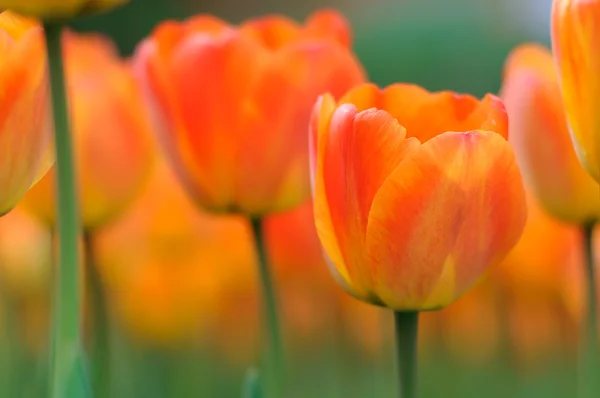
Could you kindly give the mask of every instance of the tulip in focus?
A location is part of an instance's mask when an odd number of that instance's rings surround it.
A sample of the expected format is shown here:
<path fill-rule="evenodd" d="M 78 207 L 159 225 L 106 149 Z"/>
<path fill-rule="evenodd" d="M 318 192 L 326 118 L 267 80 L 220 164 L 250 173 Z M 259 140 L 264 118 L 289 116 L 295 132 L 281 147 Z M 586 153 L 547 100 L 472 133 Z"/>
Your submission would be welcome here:
<path fill-rule="evenodd" d="M 119 216 L 137 196 L 149 176 L 154 157 L 151 128 L 139 91 L 128 66 L 120 61 L 111 43 L 98 36 L 80 36 L 69 32 L 64 35 L 66 59 L 66 75 L 71 97 L 71 111 L 73 122 L 75 157 L 78 175 L 78 185 L 81 201 L 81 215 L 84 228 L 90 230 L 104 225 Z M 39 217 L 51 223 L 55 221 L 55 167 L 25 196 L 25 204 Z"/>
<path fill-rule="evenodd" d="M 29 16 L 44 20 L 62 20 L 75 17 L 81 15 L 99 12 L 113 8 L 128 1 L 129 0 L 0 0 L 0 9 L 8 9 L 16 12 L 20 14 Z"/>
<path fill-rule="evenodd" d="M 526 219 L 525 194 L 520 174 L 507 139 L 507 115 L 501 100 L 489 94 L 481 102 L 470 96 L 448 92 L 430 93 L 420 87 L 398 83 L 383 89 L 366 83 L 353 89 L 337 103 L 331 95 L 325 95 L 316 104 L 311 125 L 311 165 L 314 183 L 315 219 L 318 233 L 334 274 L 345 289 L 357 298 L 398 311 L 421 311 L 442 308 L 458 298 L 476 282 L 490 265 L 499 263 L 520 238 Z"/>
<path fill-rule="evenodd" d="M 584 167 L 596 180 L 600 182 L 600 115 L 598 111 L 600 104 L 600 55 L 598 48 L 600 41 L 600 0 L 554 0 L 552 12 L 552 40 L 554 56 L 557 64 L 567 117 L 578 157 Z"/>
<path fill-rule="evenodd" d="M 137 49 L 137 69 L 155 113 L 164 149 L 192 197 L 201 206 L 215 212 L 237 212 L 257 217 L 269 212 L 284 211 L 302 203 L 310 195 L 306 134 L 311 108 L 320 93 L 330 91 L 337 97 L 364 78 L 362 68 L 349 50 L 350 34 L 346 21 L 335 12 L 323 11 L 313 15 L 301 26 L 278 15 L 249 21 L 236 28 L 211 16 L 201 15 L 180 23 L 170 21 L 162 24 Z"/>
<path fill-rule="evenodd" d="M 559 219 L 569 222 L 580 224 L 596 219 L 600 216 L 600 195 L 598 185 L 582 167 L 574 150 L 567 123 L 557 75 L 550 51 L 539 45 L 527 44 L 515 49 L 507 60 L 502 94 L 509 116 L 510 141 L 515 151 L 516 157 L 528 186 L 532 187 L 538 199 L 548 212 Z"/>
<path fill-rule="evenodd" d="M 46 65 L 44 54 L 43 32 L 40 26 L 31 21 L 24 19 L 6 11 L 0 14 L 0 90 L 0 216 L 11 210 L 33 184 L 43 176 L 51 165 L 51 143 L 52 133 Z"/>

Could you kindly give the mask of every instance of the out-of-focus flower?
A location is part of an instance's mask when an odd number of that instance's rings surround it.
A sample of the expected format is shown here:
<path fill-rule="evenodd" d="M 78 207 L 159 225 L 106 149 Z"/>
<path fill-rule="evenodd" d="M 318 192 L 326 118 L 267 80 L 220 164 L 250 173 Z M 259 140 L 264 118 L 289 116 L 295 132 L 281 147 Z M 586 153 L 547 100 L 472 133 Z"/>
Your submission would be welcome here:
<path fill-rule="evenodd" d="M 254 216 L 276 211 L 284 211 L 302 203 L 309 196 L 308 157 L 306 134 L 311 108 L 319 94 L 329 91 L 338 96 L 363 79 L 363 70 L 348 48 L 350 33 L 345 20 L 336 13 L 327 11 L 313 15 L 302 27 L 278 15 L 250 21 L 236 28 L 213 17 L 202 15 L 182 23 L 164 22 L 139 47 L 136 54 L 137 68 L 155 113 L 164 149 L 189 192 L 197 203 L 212 211 L 223 212 L 239 212 Z"/>
<path fill-rule="evenodd" d="M 66 75 L 70 93 L 76 162 L 83 224 L 86 229 L 91 229 L 104 225 L 119 216 L 136 197 L 149 176 L 154 156 L 148 113 L 144 107 L 139 90 L 128 66 L 119 60 L 115 50 L 110 42 L 100 36 L 80 36 L 69 32 L 64 35 L 66 60 Z M 25 196 L 25 203 L 36 215 L 51 223 L 55 221 L 55 167 Z"/>
<path fill-rule="evenodd" d="M 19 297 L 37 295 L 47 291 L 50 284 L 52 253 L 52 240 L 51 233 L 47 228 L 20 206 L 0 219 L 0 291 L 13 297 Z"/>
<path fill-rule="evenodd" d="M 499 262 L 518 241 L 526 220 L 525 190 L 512 151 L 506 140 L 508 119 L 502 102 L 490 94 L 480 101 L 470 96 L 449 92 L 431 93 L 414 85 L 396 84 L 382 90 L 368 83 L 352 90 L 336 104 L 332 96 L 326 94 L 316 104 L 311 125 L 311 168 L 314 174 L 315 219 L 319 237 L 332 265 L 331 270 L 344 288 L 357 298 L 397 310 L 430 310 L 444 307 L 459 297 L 475 283 L 489 266 Z"/>
<path fill-rule="evenodd" d="M 596 219 L 600 216 L 600 194 L 598 183 L 591 178 L 581 165 L 573 147 L 566 119 L 556 71 L 550 51 L 540 45 L 526 44 L 515 49 L 507 60 L 502 94 L 509 116 L 510 135 L 509 140 L 515 151 L 516 157 L 528 186 L 533 189 L 538 199 L 548 212 L 559 219 L 580 224 Z"/>
<path fill-rule="evenodd" d="M 200 213 L 188 199 L 170 171 L 164 164 L 160 163 L 151 181 L 131 212 L 99 233 L 97 243 L 98 264 L 111 302 L 128 331 L 136 338 L 148 344 L 167 346 L 193 342 L 209 332 L 224 304 L 223 300 L 236 300 L 236 294 L 242 294 L 246 285 L 253 285 L 253 253 L 246 225 L 243 219 L 236 217 L 215 217 Z"/>
<path fill-rule="evenodd" d="M 8 9 L 19 13 L 25 15 L 45 20 L 61 20 L 74 17 L 80 15 L 94 13 L 110 9 L 127 2 L 129 0 L 0 0 L 0 9 Z"/>
<path fill-rule="evenodd" d="M 0 186 L 0 216 L 11 210 L 33 184 L 44 175 L 53 162 L 50 148 L 52 133 L 47 78 L 42 29 L 32 21 L 17 16 L 9 12 L 1 12 L 0 17 L 0 90 Z"/>
<path fill-rule="evenodd" d="M 600 54 L 597 49 L 600 42 L 600 0 L 554 0 L 552 12 L 552 40 L 554 56 L 557 64 L 566 112 L 567 118 L 578 157 L 584 167 L 596 180 L 600 182 L 600 116 L 597 111 L 600 104 Z"/>

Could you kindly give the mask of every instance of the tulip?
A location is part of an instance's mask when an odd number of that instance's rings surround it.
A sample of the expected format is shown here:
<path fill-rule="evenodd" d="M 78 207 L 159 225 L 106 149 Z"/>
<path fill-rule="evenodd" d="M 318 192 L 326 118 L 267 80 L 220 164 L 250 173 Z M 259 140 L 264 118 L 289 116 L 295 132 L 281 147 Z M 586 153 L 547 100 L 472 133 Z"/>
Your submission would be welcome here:
<path fill-rule="evenodd" d="M 322 245 L 342 286 L 362 300 L 400 311 L 422 311 L 444 307 L 459 297 L 476 282 L 490 265 L 499 262 L 517 242 L 525 224 L 526 214 L 525 196 L 520 174 L 507 141 L 507 116 L 501 100 L 489 94 L 481 102 L 472 97 L 448 92 L 430 93 L 414 85 L 396 84 L 382 90 L 368 84 L 353 89 L 337 103 L 330 94 L 323 96 L 316 105 L 311 125 L 311 155 L 314 177 L 315 221 Z"/>
<path fill-rule="evenodd" d="M 106 10 L 127 2 L 129 0 L 0 0 L 0 9 L 8 9 L 23 15 L 45 20 L 62 20 L 86 14 L 94 13 Z"/>
<path fill-rule="evenodd" d="M 238 308 L 243 300 L 239 300 L 240 292 L 253 283 L 252 264 L 252 248 L 244 220 L 237 217 L 219 217 L 199 212 L 186 195 L 172 172 L 162 160 L 153 172 L 150 180 L 131 210 L 126 215 L 100 231 L 96 234 L 97 262 L 107 293 L 127 331 L 134 338 L 152 347 L 177 347 L 189 344 L 196 338 L 206 336 L 211 330 L 227 303 L 235 301 Z"/>
<path fill-rule="evenodd" d="M 116 51 L 108 41 L 98 36 L 78 36 L 69 32 L 63 36 L 65 44 L 67 82 L 70 92 L 75 151 L 74 152 L 78 175 L 78 185 L 81 203 L 81 216 L 84 229 L 89 231 L 107 224 L 122 214 L 137 196 L 149 176 L 154 154 L 151 139 L 151 129 L 139 90 L 127 65 L 118 60 Z M 55 185 L 56 171 L 54 167 L 25 197 L 25 203 L 31 211 L 47 222 L 55 223 Z"/>
<path fill-rule="evenodd" d="M 552 14 L 552 43 L 564 100 L 567 118 L 578 157 L 584 167 L 596 180 L 600 182 L 600 131 L 598 127 L 600 120 L 597 110 L 600 103 L 600 90 L 597 83 L 598 79 L 600 56 L 597 50 L 600 31 L 600 1 L 594 0 L 554 0 Z M 600 195 L 597 191 L 595 196 Z"/>
<path fill-rule="evenodd" d="M 139 46 L 136 55 L 138 74 L 145 87 L 155 113 L 164 149 L 195 202 L 212 211 L 223 212 L 238 212 L 258 217 L 266 213 L 287 210 L 303 202 L 309 196 L 308 157 L 305 135 L 312 105 L 320 93 L 329 91 L 338 96 L 363 79 L 363 70 L 348 48 L 350 33 L 344 19 L 329 10 L 314 15 L 302 26 L 277 16 L 250 21 L 236 28 L 213 17 L 199 16 L 182 23 L 166 22 L 159 26 L 150 37 Z"/>
<path fill-rule="evenodd" d="M 12 209 L 32 185 L 36 183 L 46 172 L 52 163 L 50 146 L 52 133 L 42 28 L 33 22 L 17 16 L 9 12 L 1 12 L 0 17 L 0 95 L 0 147 L 3 151 L 0 155 L 0 217 Z"/>
<path fill-rule="evenodd" d="M 516 157 L 528 186 L 533 189 L 537 198 L 547 211 L 558 219 L 573 223 L 581 224 L 597 218 L 600 214 L 600 196 L 597 183 L 591 178 L 580 164 L 572 144 L 556 72 L 551 53 L 541 45 L 527 44 L 514 49 L 506 63 L 502 95 L 509 117 L 510 141 L 515 151 Z"/>
<path fill-rule="evenodd" d="M 370 83 L 354 87 L 338 103 L 329 93 L 322 96 L 315 105 L 309 131 L 315 222 L 319 237 L 336 279 L 352 295 L 364 301 L 394 310 L 397 347 L 399 384 L 402 398 L 414 398 L 416 389 L 416 346 L 419 311 L 439 309 L 457 299 L 475 283 L 489 266 L 499 262 L 517 242 L 525 225 L 526 215 L 525 193 L 513 153 L 507 141 L 507 115 L 501 100 L 490 94 L 480 101 L 473 97 L 449 92 L 431 93 L 417 86 L 397 83 L 382 90 Z"/>

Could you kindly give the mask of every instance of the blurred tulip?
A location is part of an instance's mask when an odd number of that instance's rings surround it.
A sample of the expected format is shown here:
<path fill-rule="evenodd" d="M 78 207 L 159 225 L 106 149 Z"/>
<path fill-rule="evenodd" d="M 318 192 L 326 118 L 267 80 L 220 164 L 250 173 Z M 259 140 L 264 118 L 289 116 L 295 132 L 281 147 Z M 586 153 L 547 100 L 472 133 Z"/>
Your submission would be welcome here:
<path fill-rule="evenodd" d="M 39 295 L 48 292 L 51 281 L 52 257 L 52 239 L 51 232 L 34 217 L 19 206 L 0 220 L 0 277 L 1 285 L 0 290 L 12 297 L 23 297 Z"/>
<path fill-rule="evenodd" d="M 45 20 L 62 20 L 80 15 L 98 12 L 106 10 L 127 2 L 129 0 L 0 0 L 0 9 L 8 9 L 19 13 L 25 15 Z"/>
<path fill-rule="evenodd" d="M 199 212 L 186 196 L 170 171 L 164 164 L 160 163 L 151 181 L 132 210 L 125 217 L 97 234 L 97 248 L 98 262 L 110 301 L 115 307 L 120 318 L 135 338 L 152 345 L 169 346 L 192 342 L 209 332 L 224 305 L 223 300 L 237 300 L 244 287 L 253 283 L 252 252 L 247 229 L 243 220 L 236 217 L 216 218 Z"/>
<path fill-rule="evenodd" d="M 306 134 L 311 107 L 319 94 L 328 91 L 340 95 L 355 84 L 363 80 L 363 70 L 348 48 L 350 32 L 345 20 L 336 13 L 325 11 L 314 15 L 301 26 L 278 15 L 247 22 L 236 28 L 213 17 L 201 15 L 182 23 L 165 22 L 154 31 L 153 35 L 139 46 L 136 56 L 138 73 L 146 88 L 160 130 L 163 146 L 187 189 L 197 203 L 214 212 L 239 212 L 254 216 L 289 209 L 302 203 L 309 195 L 308 165 Z"/>
<path fill-rule="evenodd" d="M 552 12 L 552 40 L 554 55 L 558 68 L 567 117 L 578 157 L 584 167 L 596 180 L 600 182 L 600 116 L 597 111 L 600 104 L 600 89 L 598 85 L 600 70 L 600 54 L 597 50 L 600 42 L 600 0 L 554 0 Z M 596 192 L 596 197 L 600 194 Z"/>
<path fill-rule="evenodd" d="M 502 94 L 509 116 L 510 141 L 515 151 L 516 157 L 528 186 L 532 187 L 538 199 L 548 212 L 559 219 L 580 225 L 600 217 L 600 194 L 597 182 L 590 177 L 578 161 L 569 133 L 557 76 L 551 53 L 544 47 L 533 44 L 526 44 L 515 49 L 507 60 Z"/>
<path fill-rule="evenodd" d="M 80 36 L 69 32 L 64 35 L 66 60 L 66 72 L 71 98 L 71 110 L 73 121 L 75 156 L 78 174 L 78 186 L 81 199 L 81 215 L 84 228 L 88 230 L 102 226 L 120 216 L 136 197 L 149 176 L 154 156 L 148 115 L 135 82 L 127 65 L 119 60 L 115 49 L 110 42 L 100 36 Z M 52 224 L 55 220 L 55 167 L 25 196 L 25 204 L 37 215 Z"/>
<path fill-rule="evenodd" d="M 316 104 L 311 126 L 311 160 L 315 184 L 315 221 L 321 242 L 332 264 L 332 271 L 342 285 L 354 296 L 368 302 L 403 311 L 422 311 L 444 307 L 459 297 L 475 283 L 489 266 L 499 262 L 518 241 L 526 220 L 526 203 L 520 174 L 507 141 L 507 117 L 501 100 L 489 94 L 481 102 L 470 96 L 449 92 L 431 93 L 414 85 L 396 84 L 382 90 L 368 83 L 352 90 L 336 104 L 331 95 L 325 95 Z"/>
<path fill-rule="evenodd" d="M 48 88 L 42 29 L 32 21 L 21 18 L 9 12 L 1 12 L 0 17 L 0 95 L 0 146 L 2 150 L 0 160 L 0 216 L 11 210 L 33 184 L 44 175 L 53 162 L 50 147 L 52 132 L 49 104 Z"/>

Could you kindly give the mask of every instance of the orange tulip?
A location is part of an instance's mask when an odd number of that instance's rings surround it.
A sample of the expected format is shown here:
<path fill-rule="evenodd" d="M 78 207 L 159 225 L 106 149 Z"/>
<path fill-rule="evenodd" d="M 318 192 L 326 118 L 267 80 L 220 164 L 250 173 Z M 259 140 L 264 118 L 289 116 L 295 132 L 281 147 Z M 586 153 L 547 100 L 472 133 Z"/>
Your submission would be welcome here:
<path fill-rule="evenodd" d="M 19 17 L 9 12 L 1 12 L 0 17 L 0 90 L 0 173 L 0 216 L 11 210 L 33 184 L 46 173 L 51 164 L 51 153 L 50 149 L 52 134 L 47 78 L 42 29 L 33 22 Z"/>
<path fill-rule="evenodd" d="M 116 307 L 117 314 L 134 337 L 148 344 L 166 346 L 188 343 L 209 332 L 209 326 L 215 323 L 226 300 L 234 301 L 242 288 L 253 283 L 253 252 L 245 221 L 236 217 L 218 218 L 198 212 L 194 205 L 189 201 L 170 170 L 161 162 L 153 174 L 150 182 L 133 208 L 127 215 L 101 231 L 97 236 L 98 265 L 109 296 Z"/>
<path fill-rule="evenodd" d="M 597 50 L 600 43 L 600 0 L 554 0 L 552 14 L 552 42 L 555 59 L 557 63 L 567 117 L 578 157 L 584 168 L 600 183 L 600 117 L 597 110 L 600 105 L 600 88 L 598 82 L 600 71 L 600 54 Z M 600 195 L 597 191 L 595 196 Z"/>
<path fill-rule="evenodd" d="M 507 116 L 501 101 L 490 94 L 480 101 L 470 96 L 450 92 L 430 93 L 419 87 L 406 84 L 396 84 L 382 90 L 367 83 L 352 90 L 336 104 L 331 95 L 325 95 L 316 104 L 311 126 L 311 159 L 314 183 L 315 217 L 318 234 L 340 283 L 357 298 L 401 311 L 430 310 L 444 307 L 460 296 L 477 281 L 489 266 L 500 261 L 518 240 L 525 224 L 526 210 L 525 196 L 520 174 L 507 141 Z"/>
<path fill-rule="evenodd" d="M 587 173 L 578 161 L 569 133 L 557 76 L 551 53 L 543 47 L 535 44 L 528 44 L 516 48 L 509 57 L 506 64 L 502 96 L 509 115 L 510 136 L 509 140 L 513 146 L 519 164 L 528 186 L 532 187 L 538 199 L 548 212 L 559 219 L 580 224 L 596 219 L 600 216 L 600 195 L 598 185 Z"/>
<path fill-rule="evenodd" d="M 78 185 L 81 198 L 82 221 L 85 228 L 90 229 L 104 225 L 119 216 L 136 197 L 149 175 L 154 155 L 148 116 L 138 89 L 127 65 L 118 60 L 115 50 L 109 42 L 98 36 L 78 36 L 72 33 L 65 34 L 66 74 L 70 92 L 76 162 L 78 174 Z M 25 196 L 25 203 L 33 212 L 48 222 L 55 222 L 54 204 L 55 172 L 54 168 Z"/>
<path fill-rule="evenodd" d="M 79 15 L 93 13 L 106 10 L 127 2 L 129 0 L 0 0 L 0 9 L 8 9 L 26 15 L 46 20 L 72 18 Z"/>
<path fill-rule="evenodd" d="M 315 13 L 302 27 L 279 16 L 250 21 L 236 28 L 210 16 L 198 16 L 183 23 L 165 22 L 157 28 L 152 36 L 139 46 L 136 57 L 139 75 L 145 86 L 159 124 L 163 146 L 188 190 L 197 203 L 212 211 L 241 213 L 257 216 L 270 212 L 289 209 L 303 202 L 309 196 L 308 155 L 305 136 L 312 105 L 320 93 L 328 91 L 338 96 L 364 78 L 362 69 L 347 47 L 350 33 L 346 23 L 336 12 Z"/>

